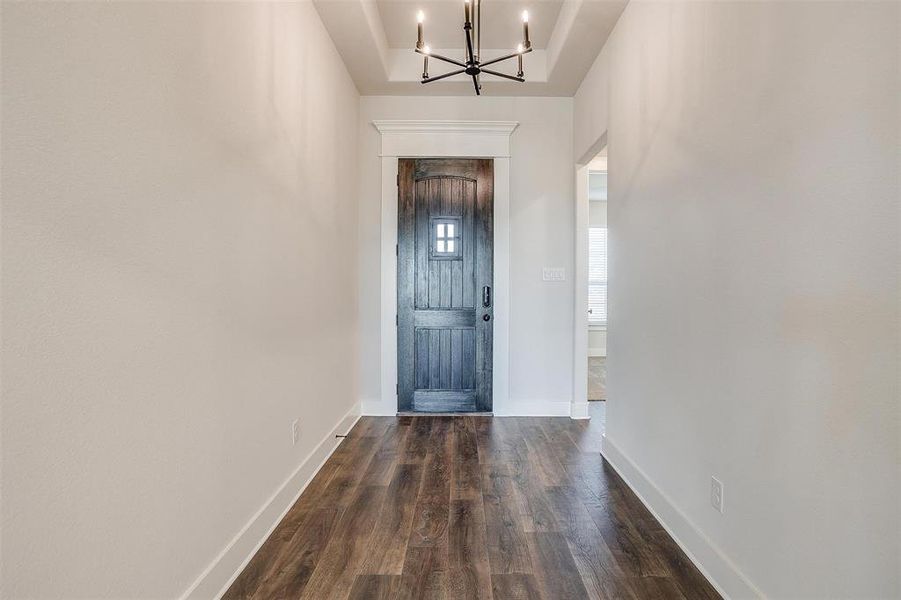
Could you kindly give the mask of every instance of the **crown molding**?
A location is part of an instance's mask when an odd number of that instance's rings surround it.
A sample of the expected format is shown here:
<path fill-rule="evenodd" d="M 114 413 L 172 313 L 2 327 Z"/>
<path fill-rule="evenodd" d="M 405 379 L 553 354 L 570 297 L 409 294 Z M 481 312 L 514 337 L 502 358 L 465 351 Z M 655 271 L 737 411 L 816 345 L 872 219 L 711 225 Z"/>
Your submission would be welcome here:
<path fill-rule="evenodd" d="M 374 120 L 373 124 L 380 133 L 402 134 L 407 133 L 472 133 L 484 135 L 511 135 L 518 125 L 517 121 L 473 121 L 451 120 Z"/>

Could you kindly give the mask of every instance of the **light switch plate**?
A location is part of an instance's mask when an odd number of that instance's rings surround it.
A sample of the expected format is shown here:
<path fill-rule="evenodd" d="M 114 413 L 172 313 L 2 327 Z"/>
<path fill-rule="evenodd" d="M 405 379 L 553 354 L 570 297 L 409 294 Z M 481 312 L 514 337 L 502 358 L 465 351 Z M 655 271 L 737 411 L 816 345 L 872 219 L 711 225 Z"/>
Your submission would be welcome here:
<path fill-rule="evenodd" d="M 542 273 L 542 277 L 543 281 L 565 281 L 565 268 L 549 267 L 544 267 Z"/>

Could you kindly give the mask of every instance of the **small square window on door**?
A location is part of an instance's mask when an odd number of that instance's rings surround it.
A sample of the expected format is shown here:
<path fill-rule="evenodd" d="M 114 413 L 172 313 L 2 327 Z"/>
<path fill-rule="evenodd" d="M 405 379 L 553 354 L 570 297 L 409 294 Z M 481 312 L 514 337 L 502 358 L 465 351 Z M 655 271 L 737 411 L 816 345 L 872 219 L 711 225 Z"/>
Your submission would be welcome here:
<path fill-rule="evenodd" d="M 461 217 L 432 217 L 430 220 L 430 257 L 433 259 L 458 259 L 462 257 L 462 252 Z"/>

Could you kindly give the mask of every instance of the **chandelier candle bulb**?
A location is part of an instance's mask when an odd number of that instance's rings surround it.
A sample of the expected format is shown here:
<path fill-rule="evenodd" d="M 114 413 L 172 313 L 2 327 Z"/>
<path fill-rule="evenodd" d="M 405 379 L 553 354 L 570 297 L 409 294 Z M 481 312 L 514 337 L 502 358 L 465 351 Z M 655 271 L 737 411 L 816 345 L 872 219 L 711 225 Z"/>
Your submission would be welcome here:
<path fill-rule="evenodd" d="M 531 44 L 529 38 L 529 26 L 528 22 L 529 20 L 529 15 L 527 10 L 522 11 L 523 33 L 524 47 L 529 48 Z"/>
<path fill-rule="evenodd" d="M 424 14 L 420 9 L 417 14 L 417 39 L 415 52 L 423 55 L 423 69 L 421 83 L 428 84 L 461 75 L 471 78 L 476 96 L 481 95 L 482 84 L 480 79 L 485 76 L 524 83 L 523 55 L 532 51 L 528 33 L 528 11 L 522 12 L 524 38 L 515 51 L 489 60 L 482 60 L 480 49 L 481 15 L 481 5 L 484 0 L 464 0 L 464 19 L 463 28 L 465 48 L 463 59 L 458 59 L 431 52 L 429 46 L 425 45 L 423 28 Z M 429 75 L 429 58 L 452 65 L 454 69 L 432 76 Z M 518 71 L 514 74 L 487 67 L 516 58 Z"/>
<path fill-rule="evenodd" d="M 417 17 L 417 48 L 422 48 L 423 44 L 424 36 L 423 30 L 424 14 L 422 11 L 419 11 Z"/>

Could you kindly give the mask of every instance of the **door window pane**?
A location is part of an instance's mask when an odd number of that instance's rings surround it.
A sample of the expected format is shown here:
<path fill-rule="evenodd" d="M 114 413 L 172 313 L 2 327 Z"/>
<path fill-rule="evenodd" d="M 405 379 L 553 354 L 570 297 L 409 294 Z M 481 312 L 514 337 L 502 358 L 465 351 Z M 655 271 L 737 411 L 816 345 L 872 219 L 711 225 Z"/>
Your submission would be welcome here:
<path fill-rule="evenodd" d="M 433 258 L 447 258 L 454 259 L 462 257 L 461 249 L 460 228 L 460 217 L 433 217 L 431 220 L 431 229 L 433 233 L 433 243 L 431 247 L 431 254 Z"/>

